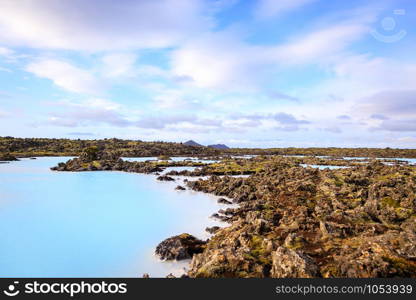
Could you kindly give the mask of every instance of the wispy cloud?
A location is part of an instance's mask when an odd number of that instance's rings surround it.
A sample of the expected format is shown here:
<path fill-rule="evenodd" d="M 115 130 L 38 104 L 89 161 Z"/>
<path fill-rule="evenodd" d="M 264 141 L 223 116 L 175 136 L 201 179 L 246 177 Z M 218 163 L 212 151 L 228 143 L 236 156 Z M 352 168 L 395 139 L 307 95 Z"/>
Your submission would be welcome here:
<path fill-rule="evenodd" d="M 49 116 L 47 122 L 50 125 L 66 127 L 80 127 L 101 124 L 105 124 L 120 127 L 132 126 L 132 122 L 130 121 L 122 114 L 120 105 L 111 101 L 93 98 L 81 101 L 73 101 L 63 100 L 49 105 L 49 106 L 61 108 L 58 111 L 49 113 Z"/>
<path fill-rule="evenodd" d="M 53 59 L 41 59 L 31 63 L 26 66 L 26 71 L 30 72 L 39 77 L 49 79 L 56 85 L 68 91 L 77 93 L 88 94 L 100 94 L 103 88 L 98 79 L 90 72 L 64 61 Z"/>
<path fill-rule="evenodd" d="M 192 78 L 191 82 L 201 87 L 226 88 L 231 89 L 235 88 L 242 89 L 260 85 L 270 80 L 270 74 L 284 73 L 288 67 L 295 65 L 315 65 L 332 63 L 346 48 L 367 34 L 370 30 L 366 23 L 352 23 L 339 21 L 339 23 L 331 24 L 329 28 L 319 29 L 299 36 L 293 37 L 283 43 L 267 46 L 252 45 L 244 41 L 244 36 L 241 32 L 231 29 L 227 29 L 221 32 L 209 33 L 186 43 L 173 53 L 172 59 L 174 75 Z"/>
<path fill-rule="evenodd" d="M 108 77 L 131 76 L 133 76 L 135 72 L 134 67 L 137 57 L 137 55 L 133 53 L 114 53 L 106 55 L 102 58 L 103 64 L 103 71 L 102 69 L 103 76 Z"/>
<path fill-rule="evenodd" d="M 167 47 L 177 45 L 180 41 L 212 26 L 212 21 L 208 16 L 204 16 L 203 12 L 206 7 L 203 1 L 195 0 L 130 1 L 92 0 L 88 1 L 78 0 L 63 0 L 59 1 L 49 0 L 37 1 L 23 0 L 19 1 L 9 0 L 0 1 L 0 39 L 7 41 L 9 44 L 39 48 L 82 50 L 92 51 L 140 48 Z"/>
<path fill-rule="evenodd" d="M 259 0 L 256 9 L 253 13 L 259 18 L 266 19 L 280 16 L 283 14 L 287 13 L 300 8 L 305 5 L 310 4 L 317 0 L 277 0 L 279 1 L 273 0 Z"/>
<path fill-rule="evenodd" d="M 67 134 L 67 135 L 76 136 L 95 136 L 95 134 L 90 132 L 70 132 L 68 133 Z"/>
<path fill-rule="evenodd" d="M 5 72 L 11 73 L 14 72 L 10 69 L 3 67 L 0 66 L 0 71 Z"/>

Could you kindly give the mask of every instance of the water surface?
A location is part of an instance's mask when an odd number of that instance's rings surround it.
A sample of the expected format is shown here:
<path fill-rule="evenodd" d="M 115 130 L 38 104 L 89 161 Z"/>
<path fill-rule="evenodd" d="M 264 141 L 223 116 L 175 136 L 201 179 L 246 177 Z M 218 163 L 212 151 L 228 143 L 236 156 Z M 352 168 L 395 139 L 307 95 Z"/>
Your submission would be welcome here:
<path fill-rule="evenodd" d="M 206 226 L 223 225 L 208 217 L 223 206 L 216 203 L 217 198 L 211 195 L 190 191 L 174 191 L 174 187 L 182 182 L 156 182 L 156 176 L 122 172 L 59 172 L 49 171 L 50 167 L 68 159 L 60 157 L 43 157 L 35 160 L 25 159 L 0 165 L 0 277 L 137 277 L 146 272 L 153 276 L 165 276 L 171 272 L 180 274 L 189 262 L 172 263 L 161 262 L 153 255 L 154 249 L 160 241 L 173 235 L 188 232 L 200 238 L 207 238 L 208 234 L 204 230 Z"/>
<path fill-rule="evenodd" d="M 306 164 L 300 164 L 300 166 L 304 167 L 308 167 L 317 168 L 321 170 L 328 169 L 332 170 L 345 168 L 349 168 L 349 166 L 343 166 L 327 165 L 322 165 Z"/>

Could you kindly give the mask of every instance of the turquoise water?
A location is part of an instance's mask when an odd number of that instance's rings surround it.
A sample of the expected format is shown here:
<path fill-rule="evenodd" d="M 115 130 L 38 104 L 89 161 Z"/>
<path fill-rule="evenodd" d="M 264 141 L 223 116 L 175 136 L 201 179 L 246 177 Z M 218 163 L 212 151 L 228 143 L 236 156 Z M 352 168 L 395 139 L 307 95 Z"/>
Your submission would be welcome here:
<path fill-rule="evenodd" d="M 182 182 L 160 182 L 152 175 L 118 172 L 52 172 L 49 168 L 69 158 L 46 157 L 33 160 L 25 159 L 0 165 L 0 277 L 138 277 L 147 272 L 152 276 L 165 276 L 169 273 L 180 274 L 189 262 L 162 262 L 153 255 L 156 245 L 164 239 L 173 235 L 188 232 L 200 238 L 207 238 L 208 234 L 204 230 L 206 226 L 222 225 L 208 217 L 223 206 L 216 203 L 217 198 L 211 195 L 190 191 L 174 191 L 174 187 Z"/>

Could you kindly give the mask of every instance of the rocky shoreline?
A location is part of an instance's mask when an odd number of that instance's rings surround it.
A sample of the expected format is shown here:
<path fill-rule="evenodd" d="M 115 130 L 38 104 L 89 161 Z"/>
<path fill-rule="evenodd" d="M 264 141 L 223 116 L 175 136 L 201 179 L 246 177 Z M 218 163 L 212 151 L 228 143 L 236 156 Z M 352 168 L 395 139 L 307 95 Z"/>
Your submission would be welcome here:
<path fill-rule="evenodd" d="M 85 151 L 78 157 L 51 169 L 59 171 L 115 170 L 131 172 L 159 174 L 166 166 L 200 166 L 196 170 L 181 172 L 172 171 L 160 176 L 159 180 L 171 180 L 173 176 L 208 176 L 204 179 L 185 180 L 185 185 L 190 189 L 228 198 L 220 200 L 227 205 L 230 199 L 239 206 L 220 210 L 212 216 L 231 225 L 224 228 L 206 228 L 213 235 L 208 241 L 201 241 L 187 234 L 181 234 L 163 241 L 157 248 L 156 252 L 162 259 L 178 259 L 193 258 L 186 276 L 193 277 L 356 277 L 416 277 L 416 167 L 399 162 L 389 165 L 377 160 L 368 162 L 348 161 L 342 162 L 347 168 L 331 170 L 302 167 L 301 163 L 317 160 L 327 165 L 338 159 L 308 158 L 291 158 L 279 156 L 262 156 L 249 159 L 225 159 L 220 162 L 208 164 L 185 161 L 130 162 L 121 160 L 117 152 L 105 152 L 92 148 Z M 227 175 L 251 174 L 246 178 Z"/>
<path fill-rule="evenodd" d="M 198 239 L 191 235 L 186 233 L 180 235 L 168 238 L 160 243 L 156 248 L 155 253 L 163 260 L 180 260 L 192 258 L 193 255 L 200 253 L 205 249 L 206 242 Z"/>
<path fill-rule="evenodd" d="M 157 161 L 133 162 L 124 160 L 120 158 L 120 152 L 115 152 L 101 151 L 97 148 L 91 147 L 84 150 L 78 158 L 71 159 L 66 162 L 59 163 L 57 166 L 50 168 L 54 171 L 73 171 L 77 172 L 86 171 L 123 171 L 128 172 L 143 173 L 147 174 L 152 173 L 156 174 L 163 171 L 167 167 L 182 167 L 186 166 L 191 167 L 200 167 L 206 165 L 205 163 L 192 161 L 182 161 L 178 162 L 172 161 Z"/>
<path fill-rule="evenodd" d="M 207 243 L 203 252 L 193 257 L 188 274 L 191 277 L 416 277 L 416 169 L 412 166 L 390 166 L 375 162 L 354 168 L 334 170 L 321 170 L 310 168 L 295 167 L 276 161 L 263 172 L 246 178 L 238 178 L 213 176 L 205 180 L 190 181 L 186 184 L 191 189 L 229 197 L 241 205 L 237 208 L 228 209 L 226 214 L 229 227 L 219 229 Z"/>
<path fill-rule="evenodd" d="M 0 161 L 18 161 L 19 159 L 9 153 L 5 153 L 1 154 L 0 152 Z"/>

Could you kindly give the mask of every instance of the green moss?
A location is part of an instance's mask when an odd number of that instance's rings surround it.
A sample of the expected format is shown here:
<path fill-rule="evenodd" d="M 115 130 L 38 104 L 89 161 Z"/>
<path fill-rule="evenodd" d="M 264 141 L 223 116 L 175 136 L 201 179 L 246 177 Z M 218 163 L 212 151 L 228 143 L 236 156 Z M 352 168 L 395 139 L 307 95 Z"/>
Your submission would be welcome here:
<path fill-rule="evenodd" d="M 217 163 L 210 164 L 208 168 L 209 172 L 220 175 L 223 174 L 230 175 L 247 174 L 251 174 L 258 173 L 264 171 L 266 162 L 267 161 L 257 160 L 256 161 L 244 160 L 227 159 Z"/>
<path fill-rule="evenodd" d="M 275 215 L 275 210 L 271 209 L 267 209 L 263 211 L 264 217 L 265 219 L 269 221 L 273 220 L 273 219 Z"/>
<path fill-rule="evenodd" d="M 341 277 L 341 274 L 339 268 L 334 265 L 330 264 L 323 266 L 320 271 L 320 272 L 324 278 L 337 278 Z"/>
<path fill-rule="evenodd" d="M 190 237 L 191 237 L 191 235 L 187 233 L 182 233 L 184 234 L 180 234 L 178 237 L 182 239 L 186 239 Z"/>
<path fill-rule="evenodd" d="M 101 165 L 99 161 L 93 161 L 92 164 L 94 167 L 99 168 L 101 167 Z"/>
<path fill-rule="evenodd" d="M 413 211 L 414 210 L 401 207 L 399 207 L 395 209 L 395 211 L 396 215 L 401 219 L 406 219 L 412 216 L 413 215 Z"/>
<path fill-rule="evenodd" d="M 354 199 L 349 199 L 347 202 L 347 204 L 348 202 L 351 208 L 355 208 L 361 205 L 362 203 L 362 198 L 352 198 Z"/>
<path fill-rule="evenodd" d="M 381 203 L 383 207 L 391 207 L 396 208 L 400 207 L 400 204 L 395 200 L 390 197 L 385 197 L 381 199 Z"/>
<path fill-rule="evenodd" d="M 200 278 L 220 278 L 225 277 L 224 274 L 228 272 L 227 271 L 224 266 L 212 265 L 208 265 L 210 266 L 202 266 L 202 267 L 198 269 L 197 274 L 196 272 L 195 277 Z"/>
<path fill-rule="evenodd" d="M 239 271 L 241 272 L 237 272 L 236 274 L 237 276 L 235 277 L 240 278 L 244 278 L 249 276 L 249 274 L 245 271 Z"/>
<path fill-rule="evenodd" d="M 384 258 L 383 256 L 383 260 L 391 264 L 393 268 L 397 270 L 399 274 L 397 275 L 402 276 L 414 276 L 415 273 L 416 275 L 416 262 L 412 261 L 409 261 L 405 259 L 398 257 L 389 256 L 389 257 L 385 256 Z"/>
<path fill-rule="evenodd" d="M 271 261 L 270 252 L 265 249 L 262 245 L 263 245 L 263 237 L 257 235 L 253 235 L 251 239 L 250 248 L 250 253 L 246 255 L 248 258 L 252 258 L 253 260 L 261 263 L 262 264 L 271 264 Z"/>
<path fill-rule="evenodd" d="M 399 178 L 403 176 L 398 172 L 394 172 L 396 173 L 393 173 L 385 175 L 380 176 L 375 179 L 378 181 L 387 181 L 389 180 Z"/>
<path fill-rule="evenodd" d="M 334 184 L 338 187 L 340 187 L 344 185 L 344 180 L 340 177 L 335 177 L 334 182 Z"/>
<path fill-rule="evenodd" d="M 157 158 L 160 160 L 170 160 L 171 158 L 167 155 L 161 155 Z"/>
<path fill-rule="evenodd" d="M 90 146 L 92 147 L 88 147 L 83 150 L 84 153 L 88 159 L 88 160 L 92 160 L 97 159 L 97 155 L 99 151 L 98 147 L 96 146 Z"/>
<path fill-rule="evenodd" d="M 289 245 L 286 245 L 287 248 L 294 250 L 300 249 L 304 247 L 304 243 L 301 237 L 295 237 L 294 241 Z"/>

